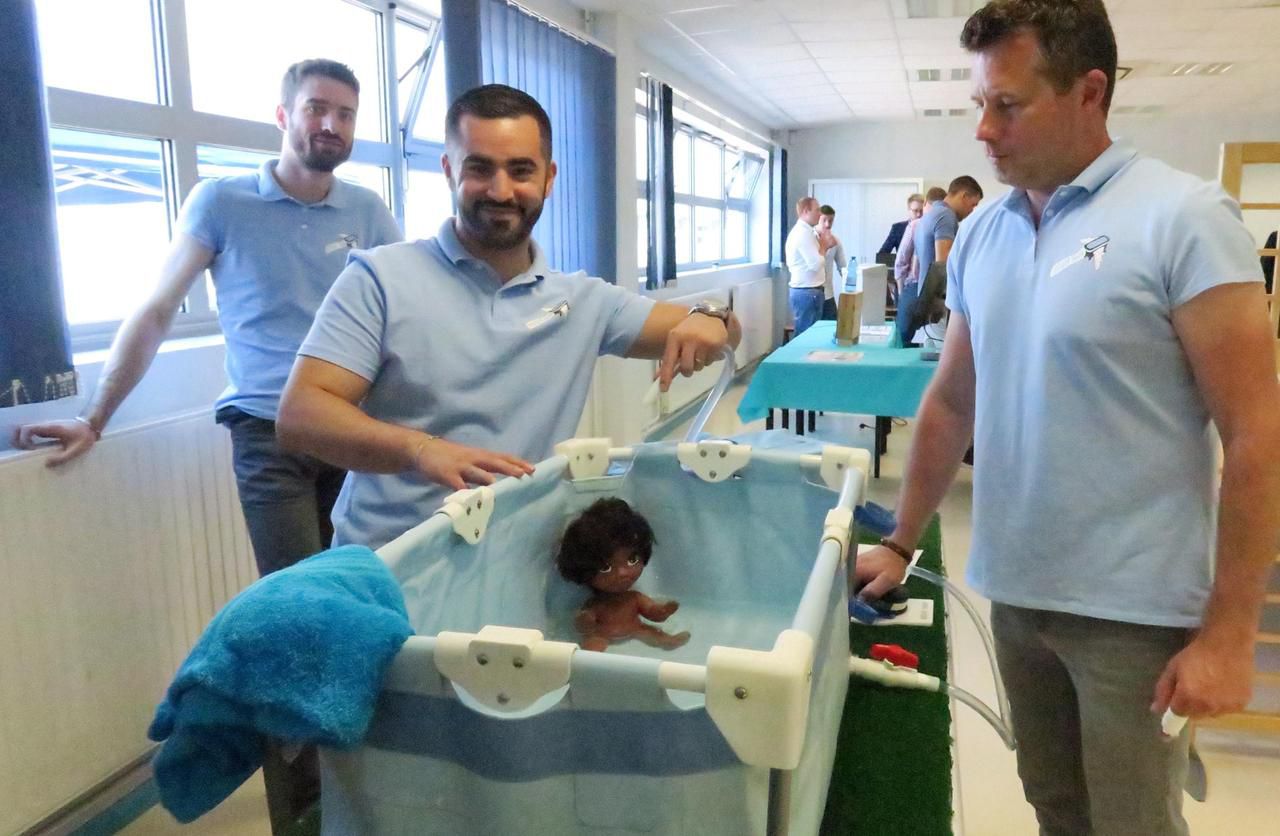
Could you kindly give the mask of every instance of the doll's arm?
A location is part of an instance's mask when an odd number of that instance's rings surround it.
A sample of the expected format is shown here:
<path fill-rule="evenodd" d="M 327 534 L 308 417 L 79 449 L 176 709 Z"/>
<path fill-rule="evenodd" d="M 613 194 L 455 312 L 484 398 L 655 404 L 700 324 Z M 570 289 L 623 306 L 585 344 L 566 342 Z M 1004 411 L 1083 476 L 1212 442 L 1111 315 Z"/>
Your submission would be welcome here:
<path fill-rule="evenodd" d="M 664 621 L 677 611 L 679 604 L 673 600 L 664 601 L 660 603 L 645 595 L 641 594 L 639 598 L 639 610 L 641 615 L 651 621 L 658 622 Z"/>

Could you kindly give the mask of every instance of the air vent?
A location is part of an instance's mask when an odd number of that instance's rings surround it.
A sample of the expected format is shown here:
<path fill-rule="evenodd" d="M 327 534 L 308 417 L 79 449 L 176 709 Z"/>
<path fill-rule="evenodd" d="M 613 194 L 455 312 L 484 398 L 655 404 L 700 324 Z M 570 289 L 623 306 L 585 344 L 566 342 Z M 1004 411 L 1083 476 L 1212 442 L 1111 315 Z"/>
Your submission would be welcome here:
<path fill-rule="evenodd" d="M 1223 62 L 1193 63 L 1189 62 L 1175 65 L 1168 74 L 1175 77 L 1186 76 L 1205 76 L 1222 75 L 1233 69 L 1234 63 Z"/>
<path fill-rule="evenodd" d="M 971 79 L 971 68 L 952 68 L 950 72 L 950 77 L 951 81 L 966 81 Z"/>
<path fill-rule="evenodd" d="M 917 80 L 921 82 L 935 82 L 941 80 L 941 69 L 917 69 Z"/>
<path fill-rule="evenodd" d="M 964 108 L 952 108 L 948 110 L 948 116 L 955 117 L 959 117 L 964 116 L 968 114 L 968 109 Z"/>
<path fill-rule="evenodd" d="M 943 111 L 940 109 L 924 109 L 921 114 L 926 117 L 940 117 L 943 115 Z"/>

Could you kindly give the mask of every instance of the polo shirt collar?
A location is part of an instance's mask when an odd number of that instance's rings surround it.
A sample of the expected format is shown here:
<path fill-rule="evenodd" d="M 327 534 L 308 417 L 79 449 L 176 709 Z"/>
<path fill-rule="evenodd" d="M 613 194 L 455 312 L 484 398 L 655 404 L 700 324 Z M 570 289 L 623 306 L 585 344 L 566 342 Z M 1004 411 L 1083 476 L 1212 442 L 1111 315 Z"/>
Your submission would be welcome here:
<path fill-rule="evenodd" d="M 473 256 L 463 245 L 457 235 L 454 224 L 455 218 L 451 216 L 443 222 L 437 236 L 437 240 L 445 256 L 456 266 L 467 264 L 477 265 L 492 273 L 492 269 L 486 262 Z M 532 262 L 529 269 L 504 283 L 503 288 L 534 283 L 544 278 L 550 271 L 549 265 L 542 249 L 532 237 L 529 242 L 532 253 Z"/>
<path fill-rule="evenodd" d="M 1137 149 L 1126 140 L 1114 140 L 1103 152 L 1069 183 L 1058 187 L 1046 205 L 1046 213 L 1051 207 L 1058 211 L 1067 203 L 1085 194 L 1093 195 L 1137 155 Z M 1029 199 L 1025 189 L 1014 189 L 1005 204 L 1006 209 L 1030 217 Z"/>
<path fill-rule="evenodd" d="M 258 194 L 266 201 L 289 200 L 301 205 L 318 206 L 329 206 L 340 209 L 347 207 L 348 185 L 338 177 L 334 177 L 327 195 L 322 200 L 309 204 L 304 204 L 291 196 L 281 187 L 274 174 L 279 159 L 273 159 L 263 163 L 258 170 Z"/>

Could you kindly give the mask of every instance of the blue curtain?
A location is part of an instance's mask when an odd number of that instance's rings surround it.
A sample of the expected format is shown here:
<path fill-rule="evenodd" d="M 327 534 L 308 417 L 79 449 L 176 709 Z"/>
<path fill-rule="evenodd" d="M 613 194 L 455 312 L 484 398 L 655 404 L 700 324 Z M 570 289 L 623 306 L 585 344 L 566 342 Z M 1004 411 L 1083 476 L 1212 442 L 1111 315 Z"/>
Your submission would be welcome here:
<path fill-rule="evenodd" d="M 76 395 L 76 383 L 65 318 L 57 246 L 54 189 L 34 6 L 31 0 L 5 0 L 0 3 L 0 87 L 5 91 L 5 118 L 0 119 L 0 227 L 7 231 L 8 239 L 0 248 L 0 408 Z"/>
<path fill-rule="evenodd" d="M 674 219 L 674 124 L 672 88 L 651 77 L 646 80 L 647 117 L 648 131 L 647 139 L 648 161 L 646 184 L 649 209 L 647 236 L 648 251 L 646 289 L 657 289 L 677 277 L 676 246 Z"/>
<path fill-rule="evenodd" d="M 501 0 L 444 0 L 442 7 L 448 67 L 447 78 L 450 100 L 478 84 L 501 83 L 523 90 L 539 101 L 552 121 L 553 155 L 559 170 L 554 191 L 533 234 L 553 265 L 564 271 L 582 270 L 610 281 L 616 281 L 616 66 L 613 56 L 579 40 Z"/>

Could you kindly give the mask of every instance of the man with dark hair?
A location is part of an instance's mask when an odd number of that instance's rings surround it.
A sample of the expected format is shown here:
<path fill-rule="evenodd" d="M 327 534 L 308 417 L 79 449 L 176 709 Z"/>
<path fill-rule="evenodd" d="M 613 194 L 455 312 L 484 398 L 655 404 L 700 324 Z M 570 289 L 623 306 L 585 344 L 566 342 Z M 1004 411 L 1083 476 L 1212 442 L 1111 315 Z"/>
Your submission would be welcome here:
<path fill-rule="evenodd" d="M 824 320 L 835 320 L 837 316 L 835 285 L 837 277 L 842 277 L 847 273 L 848 265 L 843 245 L 832 230 L 836 212 L 834 208 L 825 204 L 820 207 L 820 216 L 817 230 L 819 238 L 825 247 L 824 258 L 824 300 L 820 318 Z"/>
<path fill-rule="evenodd" d="M 914 231 L 919 221 L 919 217 L 911 220 L 903 234 L 903 238 L 896 255 L 894 265 L 894 279 L 898 296 L 900 296 L 902 288 L 919 280 L 918 262 L 915 258 Z M 944 200 L 947 195 L 946 190 L 935 186 L 926 191 L 925 200 L 921 217 L 936 204 Z"/>
<path fill-rule="evenodd" d="M 1162 738 L 1162 714 L 1206 717 L 1240 710 L 1249 701 L 1260 610 L 1280 528 L 1280 393 L 1254 243 L 1222 188 L 1170 168 L 1110 139 L 1105 121 L 1115 80 L 1116 45 L 1102 0 L 995 0 L 969 18 L 961 42 L 974 56 L 974 97 L 982 112 L 975 133 L 1010 193 L 967 223 L 949 257 L 947 303 L 952 312 L 940 367 L 921 405 L 893 534 L 856 563 L 865 596 L 875 597 L 899 584 L 909 555 L 974 438 L 973 537 L 966 576 L 991 601 L 998 664 L 1010 696 L 1020 778 L 1045 834 L 1186 834 L 1180 799 L 1188 762 L 1188 734 Z M 1216 454 L 1210 419 L 1222 440 L 1221 488 L 1215 497 Z"/>
<path fill-rule="evenodd" d="M 926 196 L 914 192 L 907 198 L 908 217 L 892 224 L 889 232 L 877 254 L 887 254 L 896 252 L 902 246 L 906 229 L 910 223 L 921 216 L 925 209 Z"/>
<path fill-rule="evenodd" d="M 967 218 L 981 201 L 983 194 L 981 187 L 973 177 L 963 175 L 952 180 L 945 197 L 930 208 L 914 226 L 912 247 L 914 252 L 916 281 L 904 284 L 899 296 L 896 319 L 896 328 L 901 345 L 909 345 L 913 336 L 909 331 L 920 288 L 919 282 L 923 281 L 934 261 L 945 262 L 959 228 L 959 223 Z"/>
<path fill-rule="evenodd" d="M 377 548 L 428 517 L 451 490 L 492 483 L 497 475 L 522 476 L 576 430 L 599 353 L 659 359 L 659 383 L 665 391 L 675 373 L 691 374 L 709 364 L 726 345 L 737 345 L 741 330 L 731 313 L 708 302 L 689 308 L 653 300 L 602 280 L 554 270 L 530 235 L 554 184 L 558 166 L 548 156 L 550 124 L 537 101 L 509 87 L 489 85 L 466 92 L 449 110 L 450 129 L 442 165 L 459 207 L 434 238 L 354 253 L 320 309 L 300 352 L 281 404 L 279 430 L 282 442 L 351 471 L 334 510 L 335 544 L 357 543 Z"/>
<path fill-rule="evenodd" d="M 216 420 L 230 430 L 238 492 L 259 572 L 265 575 L 328 547 L 332 533 L 329 515 L 346 473 L 314 458 L 285 452 L 276 444 L 275 423 L 280 394 L 315 311 L 353 249 L 397 242 L 402 236 L 382 199 L 370 190 L 337 179 L 332 171 L 351 155 L 358 104 L 358 82 L 345 64 L 317 58 L 293 64 L 285 74 L 275 120 L 282 133 L 281 153 L 254 173 L 201 182 L 186 199 L 158 286 L 148 301 L 121 325 L 93 396 L 77 419 L 22 426 L 15 432 L 15 446 L 29 446 L 37 436 L 57 439 L 64 449 L 47 460 L 54 467 L 86 453 L 100 437 L 110 418 L 146 372 L 192 285 L 209 269 L 217 290 L 219 321 L 225 337 L 228 386 L 215 405 Z M 286 767 L 275 751 L 268 754 L 265 772 L 273 831 L 285 829 L 319 797 L 318 766 L 313 748 Z"/>

